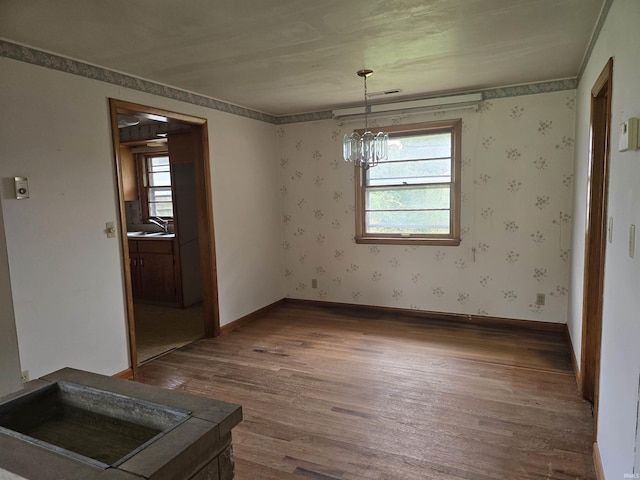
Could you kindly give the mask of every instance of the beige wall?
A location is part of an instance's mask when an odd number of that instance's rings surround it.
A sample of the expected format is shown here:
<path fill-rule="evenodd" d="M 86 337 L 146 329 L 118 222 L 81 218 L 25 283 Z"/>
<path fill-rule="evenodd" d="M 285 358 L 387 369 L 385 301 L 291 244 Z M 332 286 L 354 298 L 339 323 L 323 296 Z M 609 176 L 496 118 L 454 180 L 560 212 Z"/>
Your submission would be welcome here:
<path fill-rule="evenodd" d="M 208 122 L 218 271 L 221 323 L 225 324 L 283 297 L 281 242 L 277 193 L 277 160 L 274 125 L 3 58 L 0 62 L 0 141 L 3 157 L 0 166 L 0 178 L 6 179 L 17 175 L 29 177 L 32 198 L 19 202 L 10 200 L 10 192 L 3 191 L 8 258 L 11 265 L 11 281 L 22 367 L 36 377 L 66 366 L 107 374 L 123 371 L 129 366 L 120 245 L 118 239 L 107 239 L 104 233 L 105 222 L 118 220 L 108 102 L 110 97 L 206 118 Z"/>
<path fill-rule="evenodd" d="M 0 336 L 0 396 L 16 390 L 20 387 L 20 378 L 21 372 L 16 331 L 10 280 L 8 258 L 7 259 L 5 236 L 2 207 L 2 203 L 0 200 L 0 332 L 2 332 Z M 11 188 L 11 183 L 7 181 L 3 187 Z"/>
<path fill-rule="evenodd" d="M 340 124 L 334 120 L 282 126 L 279 130 L 281 184 L 280 188 L 283 210 L 286 292 L 290 297 L 433 311 L 566 323 L 571 223 L 572 175 L 575 90 L 485 101 L 477 112 L 471 109 L 376 121 L 381 125 L 463 117 L 462 159 L 462 205 L 461 216 L 462 244 L 458 247 L 425 246 L 359 245 L 354 244 L 354 205 L 353 166 L 342 160 L 341 140 L 344 132 L 363 126 L 359 123 Z M 534 304 L 537 292 L 546 294 L 546 305 L 540 307 Z M 318 289 L 312 289 L 310 281 L 318 279 Z"/>

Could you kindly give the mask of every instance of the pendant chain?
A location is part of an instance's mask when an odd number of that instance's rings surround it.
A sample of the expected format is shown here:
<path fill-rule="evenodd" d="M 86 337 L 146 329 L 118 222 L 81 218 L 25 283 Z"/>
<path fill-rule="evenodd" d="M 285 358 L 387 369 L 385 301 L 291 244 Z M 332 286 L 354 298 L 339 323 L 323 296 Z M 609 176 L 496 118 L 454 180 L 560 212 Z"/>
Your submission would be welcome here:
<path fill-rule="evenodd" d="M 367 81 L 367 77 L 365 74 L 364 79 L 364 94 L 365 114 L 365 131 L 368 131 L 368 102 Z"/>

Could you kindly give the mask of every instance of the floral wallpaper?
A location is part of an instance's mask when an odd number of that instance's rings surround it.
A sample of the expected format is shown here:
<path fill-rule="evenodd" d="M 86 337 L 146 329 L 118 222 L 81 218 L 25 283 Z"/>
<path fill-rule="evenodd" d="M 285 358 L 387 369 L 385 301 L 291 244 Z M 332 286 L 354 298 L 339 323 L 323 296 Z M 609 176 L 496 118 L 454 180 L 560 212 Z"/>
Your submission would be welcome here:
<path fill-rule="evenodd" d="M 457 247 L 424 246 L 358 245 L 354 241 L 355 223 L 354 167 L 342 160 L 341 140 L 344 133 L 363 126 L 362 121 L 340 124 L 336 119 L 281 125 L 277 129 L 280 146 L 280 186 L 287 295 L 294 298 L 384 306 L 431 311 L 566 323 L 570 247 L 575 90 L 525 96 L 485 100 L 477 111 L 471 109 L 376 120 L 380 126 L 452 118 L 463 118 L 462 165 L 461 245 Z M 545 293 L 545 305 L 536 305 L 536 296 Z"/>

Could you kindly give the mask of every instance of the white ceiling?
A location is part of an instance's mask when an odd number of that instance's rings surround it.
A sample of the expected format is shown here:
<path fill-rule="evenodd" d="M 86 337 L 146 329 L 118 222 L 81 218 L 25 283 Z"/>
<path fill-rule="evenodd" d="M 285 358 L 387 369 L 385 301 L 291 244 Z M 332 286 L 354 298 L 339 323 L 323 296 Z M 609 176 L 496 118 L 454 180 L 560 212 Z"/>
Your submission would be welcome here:
<path fill-rule="evenodd" d="M 201 94 L 277 116 L 327 110 L 334 107 L 363 103 L 362 81 L 355 72 L 365 67 L 376 71 L 368 81 L 370 93 L 400 88 L 402 93 L 384 98 L 388 100 L 575 77 L 578 73 L 604 0 L 183 0 L 64 0 L 0 0 L 0 35 L 9 40 Z"/>

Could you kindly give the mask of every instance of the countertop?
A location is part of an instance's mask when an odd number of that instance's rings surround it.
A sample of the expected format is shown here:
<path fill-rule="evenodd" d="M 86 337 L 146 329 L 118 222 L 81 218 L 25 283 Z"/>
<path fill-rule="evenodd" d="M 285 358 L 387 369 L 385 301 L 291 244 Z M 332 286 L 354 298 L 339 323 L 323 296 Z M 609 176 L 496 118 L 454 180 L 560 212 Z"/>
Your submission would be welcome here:
<path fill-rule="evenodd" d="M 149 232 L 137 231 L 135 232 L 127 232 L 127 237 L 132 240 L 173 240 L 177 236 L 173 233 L 157 232 Z"/>

